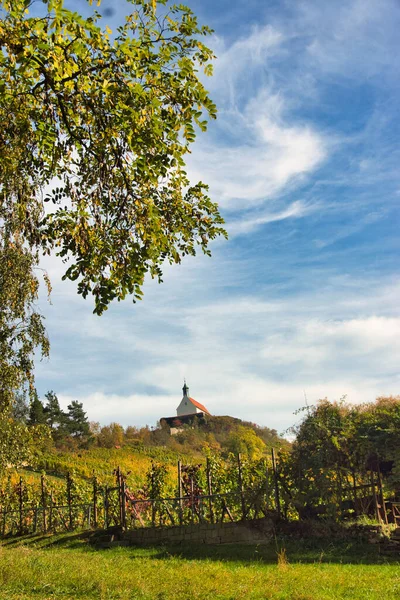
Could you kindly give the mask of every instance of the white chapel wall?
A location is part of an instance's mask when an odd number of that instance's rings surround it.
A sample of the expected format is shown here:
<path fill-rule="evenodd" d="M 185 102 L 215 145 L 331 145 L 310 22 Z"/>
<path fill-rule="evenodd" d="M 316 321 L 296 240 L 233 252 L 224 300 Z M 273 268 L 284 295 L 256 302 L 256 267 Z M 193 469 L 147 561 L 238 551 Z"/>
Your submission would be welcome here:
<path fill-rule="evenodd" d="M 188 397 L 184 396 L 181 402 L 177 408 L 177 417 L 192 414 L 196 414 L 200 412 L 201 412 L 190 400 Z"/>

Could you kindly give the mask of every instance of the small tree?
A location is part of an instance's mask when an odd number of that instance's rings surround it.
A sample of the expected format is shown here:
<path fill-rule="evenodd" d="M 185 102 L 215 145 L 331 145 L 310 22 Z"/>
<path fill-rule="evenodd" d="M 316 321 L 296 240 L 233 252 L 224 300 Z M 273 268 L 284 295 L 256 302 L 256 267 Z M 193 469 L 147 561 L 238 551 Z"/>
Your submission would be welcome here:
<path fill-rule="evenodd" d="M 45 396 L 47 403 L 44 409 L 44 413 L 46 418 L 46 422 L 52 430 L 56 429 L 56 426 L 60 427 L 65 421 L 66 415 L 61 409 L 57 395 L 53 391 L 49 391 Z"/>
<path fill-rule="evenodd" d="M 102 447 L 111 448 L 115 446 L 122 446 L 124 441 L 124 429 L 120 424 L 116 423 L 111 423 L 110 425 L 102 427 L 99 434 L 97 436 L 97 441 L 98 445 Z"/>
<path fill-rule="evenodd" d="M 266 449 L 266 445 L 257 435 L 253 429 L 239 425 L 236 430 L 235 430 L 229 435 L 226 446 L 229 451 L 235 454 L 239 454 L 240 453 L 245 455 L 251 459 L 255 459 L 260 458 L 263 453 Z"/>
<path fill-rule="evenodd" d="M 83 409 L 83 403 L 79 403 L 78 401 L 72 401 L 70 405 L 68 405 L 67 422 L 67 427 L 68 431 L 72 436 L 81 440 L 89 436 L 90 432 L 90 426 L 87 418 L 86 413 Z"/>
<path fill-rule="evenodd" d="M 33 371 L 34 365 L 34 352 L 39 350 L 42 356 L 48 356 L 49 346 L 41 317 L 36 307 L 38 296 L 39 282 L 34 272 L 35 260 L 26 246 L 23 242 L 23 236 L 11 233 L 10 226 L 6 227 L 4 209 L 2 205 L 2 196 L 4 189 L 1 179 L 3 163 L 1 157 L 7 154 L 6 144 L 2 144 L 0 134 L 0 332 L 0 412 L 7 411 L 12 407 L 16 394 L 23 390 L 28 389 L 31 402 L 35 396 Z"/>
<path fill-rule="evenodd" d="M 44 424 L 46 423 L 46 416 L 44 410 L 44 405 L 36 394 L 34 398 L 31 402 L 29 413 L 29 417 L 28 421 L 29 425 L 33 425 Z"/>

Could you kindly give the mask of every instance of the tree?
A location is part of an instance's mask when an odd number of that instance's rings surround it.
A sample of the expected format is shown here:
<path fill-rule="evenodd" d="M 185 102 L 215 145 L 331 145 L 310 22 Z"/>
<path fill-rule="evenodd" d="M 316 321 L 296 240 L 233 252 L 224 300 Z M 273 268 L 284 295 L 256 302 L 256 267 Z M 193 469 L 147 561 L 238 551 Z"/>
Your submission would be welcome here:
<path fill-rule="evenodd" d="M 44 449 L 49 449 L 50 433 L 45 423 L 45 418 L 43 410 L 43 405 L 36 394 L 28 407 L 25 394 L 19 390 L 14 396 L 12 404 L 9 408 L 0 411 L 0 478 L 7 468 L 21 466 L 25 463 L 32 464 L 36 456 L 41 453 Z"/>
<path fill-rule="evenodd" d="M 41 316 L 34 305 L 38 295 L 39 282 L 32 269 L 35 259 L 18 235 L 11 236 L 9 225 L 5 221 L 1 203 L 2 186 L 0 182 L 0 471 L 8 465 L 17 465 L 31 456 L 32 432 L 26 428 L 25 423 L 29 417 L 29 423 L 44 423 L 41 403 L 37 397 L 34 385 L 34 352 L 38 350 L 42 356 L 48 356 L 49 345 Z M 26 390 L 32 403 L 30 407 L 25 403 Z M 0 180 L 1 178 L 1 158 L 0 160 Z"/>
<path fill-rule="evenodd" d="M 125 432 L 125 439 L 127 443 L 133 439 L 137 439 L 138 435 L 138 428 L 135 426 L 127 426 Z"/>
<path fill-rule="evenodd" d="M 195 254 L 196 245 L 209 255 L 208 242 L 224 232 L 217 206 L 207 197 L 207 187 L 201 182 L 191 185 L 185 171 L 184 158 L 196 136 L 195 128 L 206 130 L 206 115 L 215 119 L 216 109 L 198 75 L 199 67 L 210 75 L 213 53 L 201 40 L 211 29 L 200 26 L 191 10 L 183 6 L 172 6 L 160 16 L 156 8 L 167 4 L 167 0 L 128 0 L 136 8 L 112 38 L 108 26 L 103 31 L 98 24 L 98 12 L 86 19 L 64 8 L 62 0 L 43 0 L 48 12 L 37 17 L 29 16 L 30 0 L 0 0 L 4 15 L 0 28 L 0 127 L 2 152 L 0 184 L 3 219 L 10 224 L 10 236 L 20 235 L 33 249 L 41 248 L 48 253 L 53 249 L 70 263 L 63 278 L 78 280 L 78 292 L 85 297 L 91 292 L 95 299 L 95 312 L 100 315 L 113 299 L 121 300 L 131 293 L 134 300 L 141 297 L 144 278 L 147 273 L 161 281 L 163 262 L 179 263 L 184 255 Z M 47 214 L 43 213 L 43 197 L 54 206 Z"/>
<path fill-rule="evenodd" d="M 56 426 L 60 427 L 65 421 L 66 417 L 65 413 L 61 409 L 58 399 L 57 395 L 53 391 L 49 391 L 45 396 L 47 402 L 44 411 L 46 421 L 52 431 Z"/>
<path fill-rule="evenodd" d="M 99 434 L 97 436 L 97 441 L 98 445 L 102 447 L 111 448 L 115 446 L 122 446 L 124 442 L 124 429 L 120 424 L 116 423 L 111 423 L 110 425 L 102 427 Z"/>
<path fill-rule="evenodd" d="M 400 397 L 377 398 L 375 403 L 353 406 L 342 400 L 338 402 L 330 402 L 326 399 L 319 401 L 315 406 L 307 408 L 307 413 L 302 421 L 293 431 L 297 436 L 285 466 L 285 478 L 292 483 L 291 494 L 297 509 L 302 514 L 323 514 L 337 518 L 342 517 L 344 510 L 344 499 L 353 500 L 356 507 L 358 494 L 369 494 L 368 487 L 371 481 L 371 471 L 380 470 L 384 481 L 391 493 L 397 494 L 400 489 Z"/>
<path fill-rule="evenodd" d="M 246 455 L 251 459 L 255 459 L 260 458 L 263 453 L 266 449 L 266 445 L 257 435 L 254 430 L 248 427 L 238 426 L 235 430 L 230 433 L 226 444 L 228 449 L 235 454 L 241 453 Z"/>
<path fill-rule="evenodd" d="M 90 435 L 90 428 L 86 413 L 83 409 L 83 403 L 79 403 L 78 401 L 72 401 L 70 405 L 68 405 L 67 422 L 67 428 L 69 433 L 74 437 L 82 439 Z"/>
<path fill-rule="evenodd" d="M 46 423 L 46 416 L 44 410 L 44 405 L 40 400 L 37 395 L 36 395 L 32 401 L 30 406 L 28 424 L 31 425 L 41 425 Z"/>

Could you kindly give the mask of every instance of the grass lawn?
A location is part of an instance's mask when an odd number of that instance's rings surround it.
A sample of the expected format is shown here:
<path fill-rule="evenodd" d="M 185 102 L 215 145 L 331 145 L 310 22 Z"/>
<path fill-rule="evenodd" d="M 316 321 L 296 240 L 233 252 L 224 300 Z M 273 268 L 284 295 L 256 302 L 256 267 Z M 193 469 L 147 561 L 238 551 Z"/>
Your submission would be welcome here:
<path fill-rule="evenodd" d="M 400 558 L 380 556 L 377 546 L 342 544 L 332 544 L 327 541 L 305 545 L 282 539 L 271 545 L 175 546 L 148 548 L 114 548 L 110 550 L 95 550 L 88 545 L 84 534 L 5 540 L 0 547 L 0 600 L 84 599 L 169 600 L 225 599 L 324 600 L 355 599 L 400 600 Z"/>

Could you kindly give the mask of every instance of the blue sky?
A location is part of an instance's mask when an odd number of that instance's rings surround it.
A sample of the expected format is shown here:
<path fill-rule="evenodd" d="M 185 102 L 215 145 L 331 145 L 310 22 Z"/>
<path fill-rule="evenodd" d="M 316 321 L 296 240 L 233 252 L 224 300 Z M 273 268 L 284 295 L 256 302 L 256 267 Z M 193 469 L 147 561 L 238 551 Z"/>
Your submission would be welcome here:
<path fill-rule="evenodd" d="M 399 54 L 400 6 L 397 0 L 369 0 L 276 2 L 225 0 L 192 0 L 189 5 L 215 32 L 209 43 L 217 55 L 214 77 L 206 82 L 219 110 L 218 120 L 196 140 L 187 168 L 192 180 L 206 181 L 225 218 L 230 239 L 212 244 L 213 258 L 198 256 L 165 270 L 164 283 L 146 282 L 144 300 L 134 306 L 129 300 L 114 305 L 100 318 L 92 314 L 93 304 L 77 296 L 73 283 L 61 282 L 62 264 L 53 257 L 46 264 L 53 282 L 52 305 L 43 306 L 51 342 L 51 359 L 38 364 L 37 381 L 40 395 L 53 388 L 65 406 L 72 399 L 82 400 L 91 421 L 154 425 L 160 417 L 174 415 L 185 376 L 192 396 L 207 406 L 211 413 L 236 416 L 283 431 L 298 419 L 292 413 L 304 403 L 304 392 L 310 404 L 323 397 L 338 399 L 345 394 L 351 402 L 371 401 L 378 395 L 400 393 L 399 235 L 400 163 L 400 69 Z M 115 28 L 131 6 L 123 0 L 104 0 L 100 9 L 107 14 L 103 22 Z M 82 3 L 70 0 L 65 5 L 82 11 Z"/>

